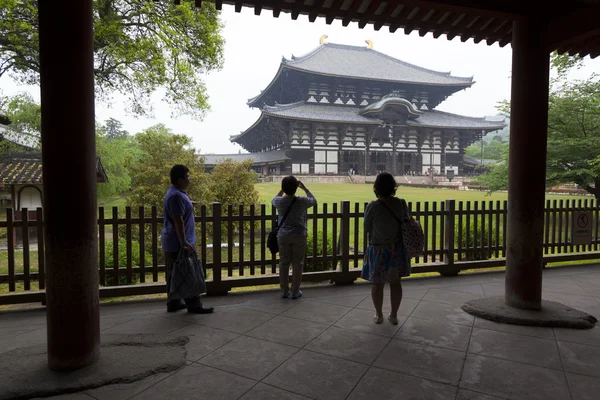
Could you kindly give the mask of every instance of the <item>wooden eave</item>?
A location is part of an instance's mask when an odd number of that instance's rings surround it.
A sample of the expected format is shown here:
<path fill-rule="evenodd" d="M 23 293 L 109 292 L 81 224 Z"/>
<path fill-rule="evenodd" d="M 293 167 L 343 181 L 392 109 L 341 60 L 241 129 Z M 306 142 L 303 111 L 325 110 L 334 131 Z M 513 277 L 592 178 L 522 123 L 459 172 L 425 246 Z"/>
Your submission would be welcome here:
<path fill-rule="evenodd" d="M 513 21 L 526 17 L 532 17 L 540 19 L 548 29 L 547 50 L 584 56 L 589 55 L 593 58 L 600 55 L 600 0 L 579 0 L 548 3 L 517 0 L 358 0 L 351 1 L 339 0 L 315 0 L 310 2 L 305 0 L 264 0 L 224 1 L 214 0 L 215 5 L 218 10 L 222 9 L 223 4 L 233 5 L 236 12 L 241 12 L 242 7 L 253 8 L 256 15 L 260 15 L 263 10 L 272 10 L 274 18 L 283 13 L 289 13 L 294 21 L 301 15 L 306 15 L 311 23 L 318 17 L 325 18 L 327 24 L 331 24 L 334 20 L 340 20 L 345 27 L 351 22 L 356 22 L 361 29 L 371 24 L 376 31 L 386 26 L 392 33 L 402 28 L 406 34 L 416 31 L 421 36 L 431 33 L 436 39 L 445 34 L 450 41 L 457 36 L 464 42 L 472 38 L 475 44 L 485 40 L 488 45 L 497 44 L 502 47 L 512 42 Z M 195 6 L 201 6 L 202 0 L 195 0 Z M 175 4 L 179 4 L 181 0 L 174 0 Z"/>

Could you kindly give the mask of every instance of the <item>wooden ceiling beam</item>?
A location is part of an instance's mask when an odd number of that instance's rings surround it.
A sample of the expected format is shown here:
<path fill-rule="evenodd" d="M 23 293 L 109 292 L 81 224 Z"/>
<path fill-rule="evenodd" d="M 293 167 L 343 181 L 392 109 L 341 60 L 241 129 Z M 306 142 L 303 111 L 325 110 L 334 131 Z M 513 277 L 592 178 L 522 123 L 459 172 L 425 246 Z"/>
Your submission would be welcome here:
<path fill-rule="evenodd" d="M 548 25 L 548 50 L 553 51 L 562 48 L 570 48 L 580 42 L 585 41 L 591 38 L 600 37 L 600 28 L 599 24 L 600 18 L 600 5 L 594 5 L 579 10 L 566 16 L 552 20 Z"/>
<path fill-rule="evenodd" d="M 369 23 L 377 19 L 379 17 L 375 13 L 381 9 L 379 16 L 385 12 L 389 3 L 387 2 L 382 4 L 382 0 L 372 0 L 368 6 L 365 10 L 363 14 L 359 19 L 358 26 L 362 29 Z M 379 30 L 382 25 L 378 29 L 374 26 L 375 30 Z"/>

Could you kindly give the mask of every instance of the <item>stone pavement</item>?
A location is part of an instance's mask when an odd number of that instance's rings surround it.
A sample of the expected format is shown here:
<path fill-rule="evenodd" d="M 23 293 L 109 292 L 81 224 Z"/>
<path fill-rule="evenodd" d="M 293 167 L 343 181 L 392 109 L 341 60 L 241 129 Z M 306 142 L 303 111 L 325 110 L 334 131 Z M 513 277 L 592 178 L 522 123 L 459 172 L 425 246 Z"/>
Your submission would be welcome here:
<path fill-rule="evenodd" d="M 584 331 L 502 325 L 474 318 L 459 309 L 464 302 L 481 296 L 495 296 L 503 294 L 504 278 L 502 272 L 445 278 L 410 279 L 405 281 L 399 326 L 374 324 L 368 283 L 350 286 L 307 288 L 301 300 L 280 300 L 276 291 L 207 299 L 206 303 L 217 307 L 214 315 L 166 314 L 163 302 L 142 302 L 101 306 L 102 329 L 104 333 L 140 334 L 138 333 L 189 335 L 187 366 L 173 373 L 157 375 L 132 384 L 109 386 L 53 399 L 91 400 L 150 399 L 396 399 L 533 399 L 597 399 L 600 391 L 600 326 Z M 600 318 L 600 270 L 600 266 L 547 269 L 544 276 L 544 299 L 562 302 Z M 41 310 L 0 314 L 0 364 L 4 368 L 1 354 L 11 349 L 45 342 L 45 313 Z M 386 295 L 386 308 L 389 312 L 389 299 Z"/>

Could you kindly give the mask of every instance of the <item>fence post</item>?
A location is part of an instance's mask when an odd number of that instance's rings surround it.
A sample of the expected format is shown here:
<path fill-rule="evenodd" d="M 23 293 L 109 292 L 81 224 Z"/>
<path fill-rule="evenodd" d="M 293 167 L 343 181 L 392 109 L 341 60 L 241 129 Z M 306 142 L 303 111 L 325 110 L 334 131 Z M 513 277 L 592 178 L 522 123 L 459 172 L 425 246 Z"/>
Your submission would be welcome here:
<path fill-rule="evenodd" d="M 223 285 L 222 281 L 221 244 L 221 234 L 222 232 L 221 227 L 222 207 L 221 203 L 215 202 L 212 205 L 212 214 L 213 224 L 212 228 L 213 262 L 213 280 L 207 286 L 207 295 L 226 295 L 229 289 Z"/>
<path fill-rule="evenodd" d="M 460 272 L 460 268 L 455 266 L 454 262 L 455 242 L 455 200 L 451 199 L 446 200 L 445 232 L 445 243 L 444 264 L 439 273 L 443 276 L 456 276 Z"/>
<path fill-rule="evenodd" d="M 342 219 L 341 217 L 340 236 L 341 262 L 341 271 L 337 273 L 333 280 L 336 285 L 352 284 L 356 278 L 351 276 L 349 269 L 350 261 L 350 201 L 345 200 L 341 202 Z M 325 223 L 327 223 L 325 219 Z"/>

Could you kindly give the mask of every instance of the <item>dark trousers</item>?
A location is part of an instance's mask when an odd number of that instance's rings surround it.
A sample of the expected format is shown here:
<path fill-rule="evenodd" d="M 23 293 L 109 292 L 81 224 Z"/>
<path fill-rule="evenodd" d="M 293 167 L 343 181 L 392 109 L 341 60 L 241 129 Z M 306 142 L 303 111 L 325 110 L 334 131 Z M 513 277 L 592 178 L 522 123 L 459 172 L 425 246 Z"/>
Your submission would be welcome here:
<path fill-rule="evenodd" d="M 171 275 L 172 273 L 174 263 L 178 256 L 178 252 L 165 252 L 166 268 L 166 289 L 168 297 L 167 306 L 175 306 L 181 303 L 182 299 L 178 298 L 175 298 L 169 294 L 170 292 Z M 202 304 L 199 295 L 191 298 L 184 299 L 186 305 L 188 309 L 194 307 L 200 306 Z"/>

